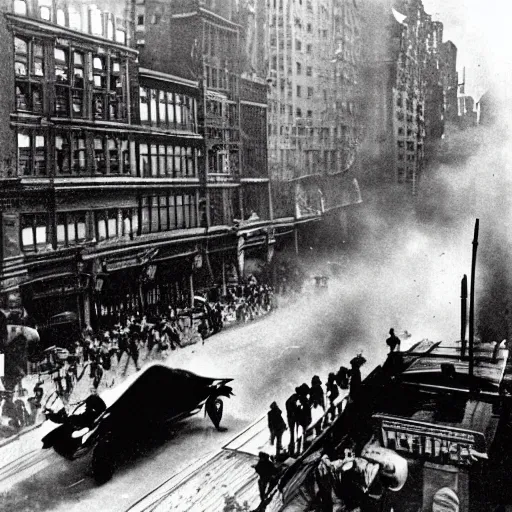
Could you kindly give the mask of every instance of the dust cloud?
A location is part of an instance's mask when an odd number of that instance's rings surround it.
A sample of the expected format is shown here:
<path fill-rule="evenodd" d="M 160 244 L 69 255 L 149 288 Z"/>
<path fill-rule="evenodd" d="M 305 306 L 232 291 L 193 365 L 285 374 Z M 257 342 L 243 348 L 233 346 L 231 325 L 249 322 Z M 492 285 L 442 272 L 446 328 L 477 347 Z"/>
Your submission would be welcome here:
<path fill-rule="evenodd" d="M 461 130 L 456 126 L 447 126 L 445 138 L 432 149 L 432 155 L 420 181 L 417 196 L 413 198 L 402 184 L 379 183 L 363 191 L 364 204 L 358 209 L 354 244 L 329 257 L 344 261 L 344 270 L 338 277 L 331 279 L 329 293 L 315 298 L 306 297 L 276 319 L 274 328 L 278 336 L 287 336 L 291 345 L 297 343 L 306 347 L 299 362 L 290 353 L 288 373 L 311 378 L 313 369 L 323 377 L 361 352 L 368 360 L 367 371 L 383 361 L 387 350 L 385 342 L 390 327 L 394 327 L 406 347 L 422 339 L 455 341 L 460 339 L 460 281 L 465 273 L 470 278 L 473 234 L 476 217 L 480 219 L 480 228 L 475 286 L 476 294 L 476 337 L 482 341 L 496 341 L 509 337 L 512 302 L 510 270 L 512 266 L 508 235 L 510 223 L 511 155 L 507 123 L 500 122 L 493 126 L 479 126 Z M 284 359 L 273 371 L 276 382 L 283 382 L 282 369 L 287 366 Z M 313 275 L 326 264 L 320 260 L 305 272 Z"/>

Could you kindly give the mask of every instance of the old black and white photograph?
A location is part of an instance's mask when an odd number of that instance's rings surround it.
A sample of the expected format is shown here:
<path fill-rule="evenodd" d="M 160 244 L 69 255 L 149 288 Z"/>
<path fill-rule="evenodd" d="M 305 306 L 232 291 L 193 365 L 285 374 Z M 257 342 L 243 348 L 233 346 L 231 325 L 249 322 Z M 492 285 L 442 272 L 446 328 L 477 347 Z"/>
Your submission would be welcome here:
<path fill-rule="evenodd" d="M 512 173 L 512 4 L 504 0 L 67 0 L 0 0 L 0 465 L 0 512 L 512 512 Z"/>

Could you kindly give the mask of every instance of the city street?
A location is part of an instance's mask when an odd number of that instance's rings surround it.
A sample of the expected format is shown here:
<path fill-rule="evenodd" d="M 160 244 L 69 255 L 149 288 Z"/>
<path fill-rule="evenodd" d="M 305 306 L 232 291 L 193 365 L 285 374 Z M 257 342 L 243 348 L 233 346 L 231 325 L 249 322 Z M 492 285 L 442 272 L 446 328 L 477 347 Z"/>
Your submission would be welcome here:
<path fill-rule="evenodd" d="M 206 376 L 234 378 L 234 397 L 225 401 L 223 425 L 227 430 L 218 433 L 202 413 L 177 425 L 166 438 L 147 448 L 146 453 L 127 460 L 107 484 L 98 487 L 88 474 L 86 461 L 68 462 L 54 453 L 36 451 L 20 462 L 16 480 L 7 477 L 8 471 L 0 475 L 4 491 L 2 509 L 15 511 L 28 510 L 85 511 L 98 510 L 107 506 L 109 510 L 122 511 L 163 482 L 201 457 L 214 452 L 266 411 L 274 399 L 284 411 L 284 401 L 298 384 L 309 381 L 317 373 L 325 384 L 328 373 L 344 365 L 359 351 L 369 360 L 363 368 L 363 375 L 384 359 L 386 351 L 384 341 L 392 324 L 400 335 L 405 329 L 414 334 L 410 339 L 403 339 L 403 348 L 431 334 L 417 330 L 425 326 L 426 314 L 417 315 L 414 300 L 426 302 L 430 315 L 433 335 L 437 336 L 441 325 L 450 327 L 451 338 L 456 339 L 458 321 L 457 288 L 453 288 L 453 296 L 440 301 L 428 296 L 430 290 L 444 291 L 445 272 L 435 276 L 420 299 L 414 296 L 422 285 L 415 285 L 412 272 L 410 278 L 402 271 L 403 283 L 385 284 L 388 278 L 376 260 L 374 266 L 362 266 L 353 260 L 350 272 L 340 281 L 331 280 L 328 291 L 311 291 L 297 302 L 266 317 L 241 327 L 231 329 L 207 339 L 204 345 L 195 345 L 173 352 L 168 361 L 171 366 L 187 369 Z M 35 450 L 43 427 L 28 434 Z M 398 305 L 401 300 L 402 319 L 412 322 L 398 325 Z M 155 390 L 154 396 L 148 397 L 158 408 L 158 394 L 164 390 Z M 452 312 L 443 306 L 449 302 L 455 304 Z M 369 283 L 373 283 L 375 295 L 368 293 Z M 458 281 L 457 276 L 445 285 Z M 183 390 L 165 390 L 178 393 Z M 407 293 L 404 286 L 410 284 Z"/>

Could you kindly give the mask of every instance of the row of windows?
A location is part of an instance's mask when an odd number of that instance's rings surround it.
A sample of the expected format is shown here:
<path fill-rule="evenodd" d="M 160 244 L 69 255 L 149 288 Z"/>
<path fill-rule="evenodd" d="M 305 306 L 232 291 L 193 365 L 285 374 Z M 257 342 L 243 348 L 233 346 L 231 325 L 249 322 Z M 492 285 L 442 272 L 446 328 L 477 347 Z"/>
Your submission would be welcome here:
<path fill-rule="evenodd" d="M 402 150 L 406 148 L 407 148 L 407 151 L 415 151 L 415 143 L 412 141 L 408 141 L 405 143 L 406 142 L 402 140 L 398 140 L 397 143 L 398 150 Z"/>
<path fill-rule="evenodd" d="M 235 94 L 237 90 L 237 76 L 229 72 L 226 68 L 216 67 L 209 65 L 205 65 L 204 73 L 206 85 L 208 88 L 226 91 L 230 91 Z"/>
<path fill-rule="evenodd" d="M 141 233 L 148 233 L 165 231 L 179 229 L 193 228 L 198 226 L 197 198 L 195 194 L 179 194 L 173 193 L 162 195 L 145 197 L 142 199 L 141 220 Z"/>
<path fill-rule="evenodd" d="M 122 138 L 110 136 L 97 136 L 87 137 L 82 133 L 64 132 L 56 134 L 53 140 L 49 141 L 47 136 L 35 132 L 21 131 L 18 135 L 18 175 L 23 176 L 44 176 L 48 174 L 49 142 L 52 142 L 51 147 L 54 152 L 54 167 L 56 175 L 86 175 L 91 173 L 104 175 L 135 174 L 137 161 L 136 152 L 138 152 L 138 175 L 145 177 L 195 177 L 197 173 L 197 148 L 175 145 L 159 145 L 137 144 Z"/>
<path fill-rule="evenodd" d="M 195 177 L 197 166 L 195 148 L 190 147 L 166 145 L 161 144 L 157 145 L 139 144 L 139 169 L 143 177 Z"/>
<path fill-rule="evenodd" d="M 81 10 L 73 6 L 60 5 L 60 2 L 55 2 L 51 0 L 36 0 L 32 1 L 22 0 L 14 0 L 13 6 L 15 14 L 26 16 L 33 16 L 71 29 L 89 33 L 93 35 L 103 37 L 122 44 L 126 44 L 127 38 L 127 25 L 126 20 L 111 13 L 103 12 L 94 5 L 88 6 L 84 5 Z"/>
<path fill-rule="evenodd" d="M 234 55 L 237 42 L 237 35 L 233 32 L 224 30 L 219 26 L 207 23 L 204 26 L 203 52 L 205 55 L 217 57 L 223 60 Z"/>
<path fill-rule="evenodd" d="M 83 243 L 88 240 L 95 240 L 99 241 L 126 236 L 134 237 L 138 230 L 138 219 L 137 208 L 126 208 L 118 209 L 103 210 L 91 212 L 85 211 L 61 212 L 57 213 L 56 222 L 56 233 L 57 247 L 67 247 Z M 39 213 L 35 214 L 22 214 L 21 219 L 21 239 L 22 249 L 27 252 L 33 252 L 43 249 L 50 243 L 49 228 L 50 219 L 47 214 Z"/>
<path fill-rule="evenodd" d="M 195 131 L 196 117 L 196 100 L 189 96 L 166 91 L 141 87 L 139 91 L 140 99 L 140 119 L 142 124 L 147 124 L 166 129 L 184 129 Z"/>
<path fill-rule="evenodd" d="M 56 235 L 57 247 L 66 247 L 81 244 L 87 241 L 101 241 L 123 237 L 133 237 L 141 234 L 191 228 L 198 226 L 197 198 L 195 194 L 173 193 L 144 197 L 141 201 L 141 209 L 140 220 L 137 208 L 119 208 L 103 210 L 87 211 L 58 212 L 56 218 Z M 21 214 L 20 224 L 22 249 L 26 252 L 36 252 L 44 249 L 51 244 L 50 235 L 50 216 L 46 213 Z"/>
<path fill-rule="evenodd" d="M 51 87 L 47 84 L 55 79 L 55 103 L 47 109 L 57 116 L 82 118 L 90 113 L 94 119 L 122 120 L 126 118 L 126 111 L 124 97 L 127 93 L 122 72 L 126 65 L 117 55 L 99 55 L 68 47 L 45 48 L 41 40 L 15 37 L 14 41 L 15 49 L 16 105 L 17 111 L 43 112 L 44 87 Z M 52 52 L 52 70 L 45 69 L 45 54 L 48 50 Z M 91 103 L 88 109 L 85 104 L 86 92 L 91 89 Z M 84 78 L 90 76 L 90 82 Z"/>

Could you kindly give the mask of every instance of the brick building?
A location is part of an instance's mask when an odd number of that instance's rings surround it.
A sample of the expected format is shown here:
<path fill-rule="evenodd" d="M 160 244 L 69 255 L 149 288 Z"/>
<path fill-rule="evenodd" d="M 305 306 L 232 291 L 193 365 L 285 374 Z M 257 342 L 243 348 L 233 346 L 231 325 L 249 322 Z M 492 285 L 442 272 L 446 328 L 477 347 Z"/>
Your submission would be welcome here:
<path fill-rule="evenodd" d="M 196 286 L 200 282 L 206 226 L 204 168 L 205 140 L 199 129 L 200 105 L 204 104 L 198 81 L 139 67 L 135 44 L 132 5 L 119 2 L 60 2 L 45 0 L 18 0 L 4 9 L 0 17 L 0 35 L 7 45 L 3 62 L 0 134 L 4 147 L 1 171 L 2 237 L 1 297 L 3 307 L 21 304 L 40 326 L 53 315 L 67 310 L 77 314 L 81 323 L 90 322 L 97 325 L 109 323 L 117 313 L 131 309 L 157 309 L 157 305 L 189 306 Z M 213 229 L 207 236 L 212 239 L 222 235 Z"/>

